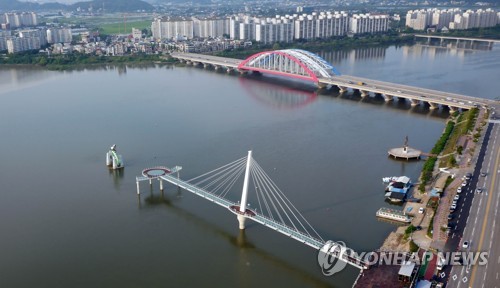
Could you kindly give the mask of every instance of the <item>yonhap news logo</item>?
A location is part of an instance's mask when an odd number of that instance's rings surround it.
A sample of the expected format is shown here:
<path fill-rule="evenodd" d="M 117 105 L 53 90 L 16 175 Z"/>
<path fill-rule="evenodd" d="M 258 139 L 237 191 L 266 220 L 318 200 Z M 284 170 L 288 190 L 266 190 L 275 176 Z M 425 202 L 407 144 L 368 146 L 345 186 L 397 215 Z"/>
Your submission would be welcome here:
<path fill-rule="evenodd" d="M 348 262 L 358 267 L 362 267 L 367 268 L 373 265 L 402 265 L 409 262 L 419 265 L 423 265 L 434 260 L 438 266 L 442 267 L 447 265 L 458 266 L 472 266 L 476 265 L 481 266 L 487 265 L 488 261 L 488 252 L 457 251 L 455 252 L 439 252 L 435 254 L 429 251 L 422 253 L 398 252 L 387 252 L 383 251 L 371 252 L 362 252 L 358 253 L 347 247 L 344 242 L 340 241 L 336 242 L 331 241 L 327 241 L 323 247 L 318 251 L 318 263 L 324 276 L 331 276 L 341 271 L 347 266 Z"/>
<path fill-rule="evenodd" d="M 322 272 L 325 276 L 331 276 L 341 271 L 346 267 L 347 263 L 343 259 L 344 255 L 346 254 L 347 248 L 344 242 L 340 241 L 336 242 L 331 241 L 327 241 L 323 247 L 319 250 L 318 255 L 318 264 L 320 265 Z"/>

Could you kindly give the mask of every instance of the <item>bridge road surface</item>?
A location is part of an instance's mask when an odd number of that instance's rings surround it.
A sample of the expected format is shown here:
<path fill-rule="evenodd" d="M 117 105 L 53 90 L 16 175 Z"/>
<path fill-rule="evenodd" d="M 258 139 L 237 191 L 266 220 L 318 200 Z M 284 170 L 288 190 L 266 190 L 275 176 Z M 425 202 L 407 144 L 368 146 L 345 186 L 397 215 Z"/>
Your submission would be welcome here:
<path fill-rule="evenodd" d="M 329 85 L 335 85 L 344 90 L 348 88 L 362 91 L 382 94 L 387 98 L 394 96 L 409 99 L 417 104 L 421 101 L 434 103 L 456 108 L 471 109 L 475 104 L 482 105 L 493 105 L 498 103 L 498 101 L 452 93 L 445 92 L 405 85 L 387 82 L 347 75 L 340 75 L 329 78 L 319 77 L 318 84 Z M 171 56 L 178 59 L 188 61 L 211 65 L 218 67 L 224 67 L 232 69 L 237 69 L 242 60 L 238 59 L 193 53 L 186 53 L 172 52 Z"/>
<path fill-rule="evenodd" d="M 470 213 L 466 221 L 466 228 L 462 230 L 464 223 L 457 224 L 456 238 L 450 238 L 446 246 L 453 251 L 457 250 L 462 251 L 484 251 L 489 253 L 488 258 L 488 264 L 485 266 L 460 266 L 448 267 L 444 271 L 448 280 L 448 287 L 476 287 L 480 288 L 485 287 L 500 287 L 500 245 L 498 244 L 500 237 L 500 220 L 498 213 L 500 198 L 500 149 L 499 124 L 489 123 L 482 144 L 477 166 L 473 174 L 473 178 L 466 190 L 467 196 L 474 195 L 470 209 Z M 462 248 L 463 241 L 469 241 L 469 249 Z M 482 188 L 484 192 L 480 193 L 475 192 L 477 188 Z M 480 172 L 486 172 L 486 177 L 480 176 Z M 460 230 L 463 231 L 463 235 L 460 240 Z M 469 208 L 464 205 L 463 209 Z M 461 192 L 463 196 L 465 192 Z"/>

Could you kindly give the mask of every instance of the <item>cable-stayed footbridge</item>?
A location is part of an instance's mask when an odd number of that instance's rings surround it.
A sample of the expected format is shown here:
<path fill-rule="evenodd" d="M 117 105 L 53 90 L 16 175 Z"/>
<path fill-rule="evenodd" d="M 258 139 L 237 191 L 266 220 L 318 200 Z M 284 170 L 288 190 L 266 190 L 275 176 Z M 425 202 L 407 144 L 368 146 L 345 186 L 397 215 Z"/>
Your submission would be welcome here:
<path fill-rule="evenodd" d="M 179 172 L 183 167 L 177 166 L 172 168 L 162 167 L 154 167 L 143 170 L 142 176 L 136 177 L 137 193 L 140 194 L 140 181 L 148 181 L 151 185 L 154 178 L 160 182 L 160 189 L 163 190 L 163 181 L 166 181 L 227 209 L 236 215 L 240 229 L 245 229 L 246 218 L 254 221 L 313 248 L 361 269 L 367 269 L 368 265 L 364 260 L 356 255 L 353 250 L 345 247 L 342 251 L 338 249 L 330 249 L 330 247 L 338 247 L 342 245 L 333 241 L 325 241 L 273 181 L 258 163 L 252 157 L 252 151 L 248 151 L 248 156 L 244 157 L 218 168 L 186 181 L 180 179 Z M 240 201 L 236 202 L 229 199 L 228 195 L 236 183 L 241 183 L 241 175 L 244 175 L 242 192 Z M 250 186 L 254 187 L 256 203 L 255 208 L 249 208 L 248 199 Z M 345 253 L 347 249 L 350 253 Z"/>

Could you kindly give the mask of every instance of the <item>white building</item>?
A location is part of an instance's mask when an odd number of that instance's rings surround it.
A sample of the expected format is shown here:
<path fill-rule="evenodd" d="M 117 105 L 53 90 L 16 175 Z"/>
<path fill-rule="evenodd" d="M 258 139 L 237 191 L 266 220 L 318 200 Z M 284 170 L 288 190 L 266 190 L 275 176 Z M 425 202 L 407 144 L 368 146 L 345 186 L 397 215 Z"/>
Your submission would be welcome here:
<path fill-rule="evenodd" d="M 226 19 L 209 18 L 201 19 L 193 17 L 193 23 L 194 37 L 207 38 L 214 38 L 221 37 L 225 34 L 229 35 L 229 24 L 230 20 L 226 18 Z"/>
<path fill-rule="evenodd" d="M 153 38 L 158 40 L 167 39 L 191 39 L 194 37 L 193 22 L 192 20 L 183 18 L 156 18 L 152 23 L 151 27 Z"/>
<path fill-rule="evenodd" d="M 6 40 L 7 51 L 11 54 L 29 50 L 35 50 L 40 49 L 40 39 L 37 35 L 36 37 L 11 37 Z"/>
<path fill-rule="evenodd" d="M 38 17 L 36 13 L 32 12 L 23 12 L 21 13 L 6 13 L 0 14 L 0 24 L 9 24 L 11 28 L 15 28 L 25 26 L 34 26 L 38 25 Z"/>
<path fill-rule="evenodd" d="M 425 30 L 428 26 L 432 24 L 432 15 L 431 17 L 432 12 L 427 10 L 411 10 L 407 12 L 406 19 L 406 26 L 413 29 L 418 30 Z"/>
<path fill-rule="evenodd" d="M 133 38 L 139 40 L 137 39 L 142 39 L 142 30 L 140 29 L 132 28 L 132 36 Z"/>
<path fill-rule="evenodd" d="M 435 26 L 439 31 L 445 27 L 451 29 L 467 29 L 476 28 L 493 27 L 500 23 L 499 19 L 499 15 L 495 10 L 488 8 L 489 9 L 468 10 L 464 12 L 457 8 L 445 10 L 439 10 L 434 8 L 432 9 L 412 10 L 408 11 L 406 21 L 406 26 L 418 30 L 424 30 L 430 26 Z"/>
<path fill-rule="evenodd" d="M 285 17 L 276 16 L 276 18 L 272 18 L 261 19 L 259 23 L 255 25 L 255 40 L 266 44 L 270 43 L 281 42 L 289 42 L 293 41 L 293 22 Z"/>
<path fill-rule="evenodd" d="M 47 34 L 45 29 L 31 29 L 29 30 L 23 30 L 19 31 L 19 37 L 24 38 L 29 38 L 36 37 L 39 39 L 41 47 L 47 44 L 48 43 L 47 38 Z"/>
<path fill-rule="evenodd" d="M 337 11 L 331 12 L 327 12 L 313 13 L 309 15 L 307 14 L 303 14 L 299 16 L 294 15 L 295 18 L 294 23 L 294 35 L 295 39 L 304 39 L 327 38 L 334 36 L 343 36 L 347 34 L 349 26 L 349 14 L 343 11 L 339 12 Z"/>
<path fill-rule="evenodd" d="M 389 28 L 389 16 L 387 15 L 378 14 L 374 15 L 370 14 L 354 14 L 350 19 L 349 32 L 355 34 L 371 33 L 375 33 L 386 32 Z"/>
<path fill-rule="evenodd" d="M 47 42 L 51 44 L 60 43 L 70 43 L 72 40 L 72 34 L 71 29 L 65 28 L 49 28 L 47 31 Z"/>

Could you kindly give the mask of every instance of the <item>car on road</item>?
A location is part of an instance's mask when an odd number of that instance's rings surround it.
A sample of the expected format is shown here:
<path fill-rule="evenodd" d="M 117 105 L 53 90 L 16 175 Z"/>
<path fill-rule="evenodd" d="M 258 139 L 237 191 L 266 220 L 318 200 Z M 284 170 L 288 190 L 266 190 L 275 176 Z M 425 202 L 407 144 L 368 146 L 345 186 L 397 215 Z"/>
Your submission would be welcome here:
<path fill-rule="evenodd" d="M 476 189 L 477 194 L 478 193 L 482 193 L 483 192 L 483 188 L 480 187 Z"/>
<path fill-rule="evenodd" d="M 419 214 L 423 214 L 424 212 L 424 208 L 422 207 L 420 207 L 418 211 Z"/>
<path fill-rule="evenodd" d="M 458 187 L 457 192 L 459 195 L 462 191 L 462 188 L 460 187 Z"/>
<path fill-rule="evenodd" d="M 470 242 L 468 241 L 464 241 L 462 244 L 462 248 L 466 249 L 469 248 L 470 244 Z"/>
<path fill-rule="evenodd" d="M 485 172 L 481 172 L 480 175 L 482 177 L 486 177 L 487 175 L 487 173 Z"/>

